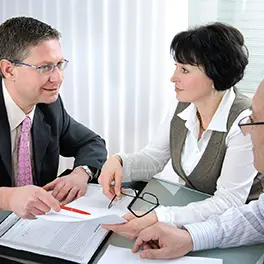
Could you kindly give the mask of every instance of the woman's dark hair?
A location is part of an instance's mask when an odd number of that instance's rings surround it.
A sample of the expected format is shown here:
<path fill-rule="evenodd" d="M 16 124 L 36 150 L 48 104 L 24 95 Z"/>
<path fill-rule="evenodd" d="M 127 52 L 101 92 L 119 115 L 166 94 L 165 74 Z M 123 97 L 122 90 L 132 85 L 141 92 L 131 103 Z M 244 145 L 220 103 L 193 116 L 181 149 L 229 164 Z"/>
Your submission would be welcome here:
<path fill-rule="evenodd" d="M 218 22 L 214 23 L 192 29 L 178 33 L 173 39 L 170 48 L 171 53 L 175 61 L 180 63 L 194 65 L 203 68 L 203 70 L 208 77 L 213 80 L 214 86 L 216 90 L 221 91 L 228 89 L 234 85 L 243 78 L 245 68 L 248 63 L 248 51 L 245 45 L 243 36 L 239 30 L 229 25 Z"/>

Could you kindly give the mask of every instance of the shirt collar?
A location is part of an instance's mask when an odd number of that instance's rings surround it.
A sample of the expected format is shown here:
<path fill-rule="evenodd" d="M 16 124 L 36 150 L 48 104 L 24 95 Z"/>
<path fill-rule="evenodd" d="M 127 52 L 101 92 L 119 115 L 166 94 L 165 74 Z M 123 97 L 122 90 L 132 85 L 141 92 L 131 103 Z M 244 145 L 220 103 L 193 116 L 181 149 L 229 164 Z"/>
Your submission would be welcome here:
<path fill-rule="evenodd" d="M 233 89 L 234 88 L 227 89 L 216 111 L 207 129 L 208 130 L 223 132 L 227 132 L 227 123 L 229 115 L 230 110 L 235 99 L 235 93 Z M 181 119 L 186 120 L 185 126 L 188 128 L 195 125 L 197 121 L 197 117 L 196 114 L 197 110 L 194 104 L 191 103 L 188 107 L 183 110 L 182 112 L 178 113 L 178 115 Z"/>
<path fill-rule="evenodd" d="M 181 119 L 186 120 L 185 125 L 190 131 L 191 129 L 191 128 L 196 126 L 197 121 L 197 117 L 196 114 L 197 110 L 195 105 L 191 103 L 188 107 L 185 108 L 182 112 L 178 113 L 178 115 Z"/>
<path fill-rule="evenodd" d="M 32 124 L 35 110 L 35 105 L 32 111 L 27 115 L 26 115 L 14 101 L 8 91 L 5 85 L 4 80 L 2 80 L 3 94 L 5 104 L 8 118 L 9 123 L 11 131 L 12 131 L 18 127 L 16 126 L 19 126 L 25 118 L 26 116 L 30 117 L 31 121 Z"/>

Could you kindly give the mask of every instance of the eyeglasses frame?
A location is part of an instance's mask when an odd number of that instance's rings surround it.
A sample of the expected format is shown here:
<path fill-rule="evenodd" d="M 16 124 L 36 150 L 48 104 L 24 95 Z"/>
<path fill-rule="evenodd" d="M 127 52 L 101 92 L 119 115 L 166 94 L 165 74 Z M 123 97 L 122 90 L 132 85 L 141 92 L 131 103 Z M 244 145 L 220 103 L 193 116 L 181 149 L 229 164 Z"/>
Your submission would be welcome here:
<path fill-rule="evenodd" d="M 251 120 L 252 120 L 250 116 L 247 116 L 243 118 L 239 121 L 238 126 L 241 127 L 245 126 L 260 125 L 264 125 L 264 122 L 254 122 L 242 124 L 241 123 L 244 119 L 249 118 Z"/>
<path fill-rule="evenodd" d="M 243 131 L 243 127 L 247 127 L 257 125 L 264 125 L 264 122 L 253 122 L 251 116 L 247 116 L 243 118 L 239 121 L 238 125 L 244 135 L 250 134 L 252 132 L 250 131 L 251 132 L 245 131 Z M 250 122 L 242 124 L 243 120 L 246 120 L 244 119 L 249 119 L 250 121 Z"/>
<path fill-rule="evenodd" d="M 148 214 L 160 205 L 159 202 L 158 197 L 152 193 L 148 192 L 144 192 L 141 196 L 140 193 L 138 190 L 131 188 L 126 188 L 122 187 L 121 189 L 121 193 L 122 195 L 134 198 L 132 202 L 127 206 L 127 208 L 135 217 L 139 218 L 143 217 Z M 145 214 L 139 215 L 133 211 L 135 210 L 131 208 L 134 203 L 137 200 L 135 199 L 140 199 L 146 202 L 154 205 L 153 208 L 152 208 L 144 213 Z M 152 196 L 156 199 L 156 203 L 152 203 L 152 202 L 145 199 L 144 200 L 144 195 L 146 195 L 147 194 Z M 125 194 L 127 193 L 122 192 L 122 188 L 125 189 L 130 189 L 134 191 L 135 195 Z M 108 209 L 110 209 L 113 205 L 114 202 L 117 197 L 117 195 L 115 195 L 110 202 L 108 206 Z"/>
<path fill-rule="evenodd" d="M 62 69 L 58 68 L 60 71 L 63 71 L 67 66 L 69 62 L 68 60 L 64 59 L 60 61 L 55 65 L 56 64 L 49 64 L 38 66 L 26 63 L 19 61 L 13 60 L 15 61 L 9 61 L 12 63 L 16 65 L 22 65 L 32 68 L 36 69 L 41 75 L 47 75 L 53 72 L 56 66 L 57 68 L 59 64 L 63 62 L 67 63 L 66 64 L 64 68 L 64 69 L 60 70 Z M 47 66 L 52 66 L 52 70 L 46 73 L 45 74 L 41 73 L 41 69 L 42 69 Z"/>

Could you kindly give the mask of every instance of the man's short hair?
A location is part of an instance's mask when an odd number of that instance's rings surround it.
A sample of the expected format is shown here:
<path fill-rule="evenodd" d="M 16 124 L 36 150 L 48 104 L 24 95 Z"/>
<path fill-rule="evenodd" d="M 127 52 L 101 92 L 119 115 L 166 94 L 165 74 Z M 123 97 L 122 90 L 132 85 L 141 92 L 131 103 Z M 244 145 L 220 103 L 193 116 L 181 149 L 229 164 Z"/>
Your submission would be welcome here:
<path fill-rule="evenodd" d="M 214 82 L 214 86 L 216 90 L 225 90 L 230 88 L 243 78 L 244 71 L 248 63 L 248 51 L 245 45 L 243 36 L 239 30 L 227 24 L 217 22 L 210 24 L 194 28 L 177 34 L 172 41 L 170 49 L 175 61 L 184 64 L 194 65 L 202 68 L 206 75 Z"/>
<path fill-rule="evenodd" d="M 0 60 L 5 59 L 12 61 L 23 61 L 28 55 L 29 49 L 41 43 L 42 41 L 52 39 L 60 39 L 60 33 L 49 25 L 34 18 L 30 17 L 15 17 L 5 21 L 5 22 L 0 25 Z M 1 70 L 0 68 L 0 76 L 4 77 Z"/>

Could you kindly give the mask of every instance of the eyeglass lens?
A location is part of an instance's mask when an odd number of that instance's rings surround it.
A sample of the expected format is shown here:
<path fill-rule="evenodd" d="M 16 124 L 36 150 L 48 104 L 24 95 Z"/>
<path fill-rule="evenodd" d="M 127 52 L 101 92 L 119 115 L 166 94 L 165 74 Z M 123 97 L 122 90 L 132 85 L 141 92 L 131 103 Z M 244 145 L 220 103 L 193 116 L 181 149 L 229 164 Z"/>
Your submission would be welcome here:
<path fill-rule="evenodd" d="M 60 62 L 56 65 L 51 64 L 49 65 L 41 66 L 39 69 L 40 73 L 42 74 L 46 74 L 51 73 L 54 69 L 56 67 L 61 71 L 65 69 L 68 63 L 68 61 L 64 60 Z"/>
<path fill-rule="evenodd" d="M 158 201 L 156 197 L 151 194 L 147 193 L 144 193 L 140 198 L 136 199 L 134 203 L 130 206 L 130 209 L 135 212 L 137 212 L 137 215 L 141 216 L 142 215 L 146 212 L 152 211 L 153 209 L 157 207 Z M 138 213 L 138 211 L 142 211 L 142 213 Z"/>

